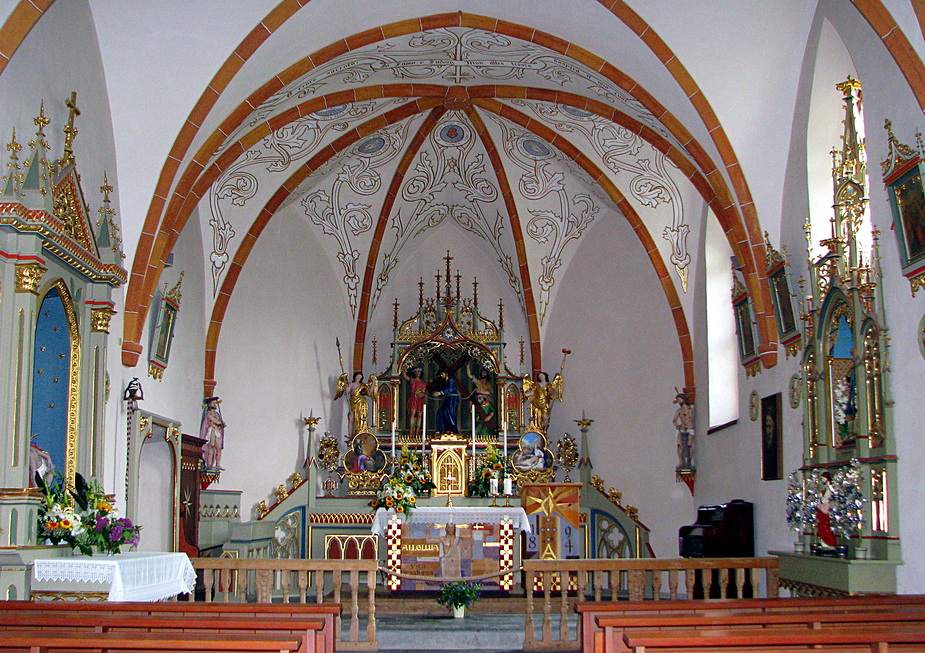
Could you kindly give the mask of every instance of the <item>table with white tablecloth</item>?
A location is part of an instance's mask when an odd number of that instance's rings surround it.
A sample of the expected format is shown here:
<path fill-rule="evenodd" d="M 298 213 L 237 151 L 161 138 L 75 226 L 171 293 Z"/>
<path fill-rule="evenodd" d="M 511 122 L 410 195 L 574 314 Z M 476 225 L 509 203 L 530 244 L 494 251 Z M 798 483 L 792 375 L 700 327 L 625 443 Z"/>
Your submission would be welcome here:
<path fill-rule="evenodd" d="M 112 601 L 156 601 L 173 597 L 180 593 L 189 594 L 194 591 L 196 582 L 195 571 L 187 555 L 183 553 L 132 552 L 112 555 L 100 554 L 88 556 L 60 557 L 34 560 L 33 577 L 38 583 L 47 582 L 65 583 L 77 594 L 83 589 L 108 585 L 108 599 Z"/>

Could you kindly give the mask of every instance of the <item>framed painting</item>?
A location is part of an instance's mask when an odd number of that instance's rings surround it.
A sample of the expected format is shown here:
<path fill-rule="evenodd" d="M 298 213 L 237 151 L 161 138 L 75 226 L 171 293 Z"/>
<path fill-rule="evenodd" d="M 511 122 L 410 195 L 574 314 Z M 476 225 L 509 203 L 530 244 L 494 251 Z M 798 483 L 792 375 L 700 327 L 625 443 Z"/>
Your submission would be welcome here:
<path fill-rule="evenodd" d="M 756 339 L 750 302 L 747 295 L 742 299 L 734 304 L 740 354 L 740 356 L 743 362 L 753 359 L 757 355 Z"/>
<path fill-rule="evenodd" d="M 891 198 L 894 208 L 894 217 L 897 223 L 895 231 L 899 240 L 900 250 L 904 270 L 912 266 L 918 267 L 925 263 L 925 190 L 923 190 L 921 164 L 917 166 L 891 184 Z"/>
<path fill-rule="evenodd" d="M 780 338 L 782 342 L 787 340 L 797 333 L 796 313 L 794 309 L 792 292 L 789 283 L 786 267 L 782 265 L 770 278 L 770 282 L 777 320 Z"/>
<path fill-rule="evenodd" d="M 149 358 L 149 375 L 160 380 L 169 362 L 171 346 L 181 299 L 181 284 L 185 273 L 181 272 L 177 284 L 169 290 L 165 290 L 164 294 L 158 303 L 156 323 L 152 331 L 152 337 Z"/>
<path fill-rule="evenodd" d="M 779 480 L 783 478 L 782 444 L 781 412 L 782 398 L 781 393 L 777 393 L 761 399 L 762 457 L 762 480 Z"/>

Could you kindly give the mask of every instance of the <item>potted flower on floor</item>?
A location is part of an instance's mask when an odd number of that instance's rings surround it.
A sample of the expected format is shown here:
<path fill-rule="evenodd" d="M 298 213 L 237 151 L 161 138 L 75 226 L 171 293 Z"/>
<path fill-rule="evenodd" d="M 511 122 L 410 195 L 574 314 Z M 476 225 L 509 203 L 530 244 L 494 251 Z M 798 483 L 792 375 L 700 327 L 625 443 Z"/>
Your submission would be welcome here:
<path fill-rule="evenodd" d="M 474 602 L 480 598 L 480 592 L 482 587 L 481 583 L 468 581 L 456 581 L 445 583 L 441 586 L 440 593 L 437 600 L 439 604 L 453 608 L 454 618 L 464 618 L 466 608 L 471 606 Z"/>

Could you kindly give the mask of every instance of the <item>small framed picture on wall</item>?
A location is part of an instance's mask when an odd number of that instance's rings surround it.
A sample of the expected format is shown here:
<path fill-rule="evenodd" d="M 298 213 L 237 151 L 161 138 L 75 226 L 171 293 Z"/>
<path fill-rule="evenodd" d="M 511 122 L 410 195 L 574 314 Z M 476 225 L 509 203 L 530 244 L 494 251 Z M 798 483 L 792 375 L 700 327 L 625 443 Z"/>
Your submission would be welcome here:
<path fill-rule="evenodd" d="M 777 393 L 761 399 L 761 417 L 760 421 L 762 435 L 761 439 L 762 445 L 762 480 L 779 480 L 783 478 L 782 444 L 781 411 L 782 399 L 781 393 Z"/>

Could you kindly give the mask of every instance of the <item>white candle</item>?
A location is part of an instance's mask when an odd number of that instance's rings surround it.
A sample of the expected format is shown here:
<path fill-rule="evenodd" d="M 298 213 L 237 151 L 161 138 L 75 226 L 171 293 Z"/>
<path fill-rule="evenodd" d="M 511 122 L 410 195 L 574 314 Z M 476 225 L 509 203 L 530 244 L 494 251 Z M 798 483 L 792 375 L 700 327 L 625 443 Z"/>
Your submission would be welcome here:
<path fill-rule="evenodd" d="M 471 409 L 471 425 L 472 447 L 472 456 L 474 461 L 476 453 L 476 415 L 475 404 L 472 404 Z"/>
<path fill-rule="evenodd" d="M 490 478 L 490 494 L 494 496 L 498 494 L 498 478 Z"/>
<path fill-rule="evenodd" d="M 513 494 L 512 489 L 512 482 L 511 478 L 506 477 L 503 481 L 504 489 L 504 493 L 506 496 L 510 496 Z"/>
<path fill-rule="evenodd" d="M 396 420 L 393 418 L 392 429 L 391 453 L 391 454 L 394 461 L 396 454 Z"/>
<path fill-rule="evenodd" d="M 503 452 L 505 463 L 507 459 L 507 436 L 508 432 L 507 427 L 507 419 L 506 408 L 505 393 L 502 387 L 501 398 L 501 413 L 503 429 Z"/>
<path fill-rule="evenodd" d="M 427 404 L 425 398 L 425 403 L 423 408 L 422 417 L 422 423 L 421 427 L 422 431 L 422 459 L 426 446 L 426 435 L 427 413 Z"/>

